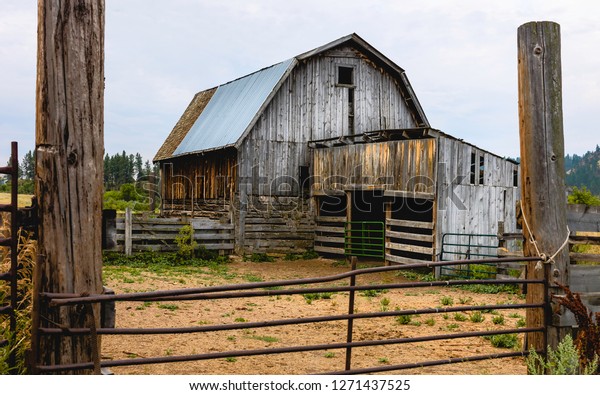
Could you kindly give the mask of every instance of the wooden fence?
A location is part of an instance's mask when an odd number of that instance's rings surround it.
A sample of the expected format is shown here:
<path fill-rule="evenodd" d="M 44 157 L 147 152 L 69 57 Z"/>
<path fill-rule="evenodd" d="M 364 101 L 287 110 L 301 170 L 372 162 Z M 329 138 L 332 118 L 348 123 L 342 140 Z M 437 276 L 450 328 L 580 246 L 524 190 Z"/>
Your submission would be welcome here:
<path fill-rule="evenodd" d="M 118 217 L 111 221 L 106 221 L 106 249 L 120 251 L 130 254 L 135 251 L 174 251 L 178 248 L 175 240 L 184 225 L 190 225 L 194 229 L 193 236 L 198 245 L 207 249 L 217 251 L 221 254 L 231 253 L 234 249 L 234 227 L 231 223 L 205 218 L 178 217 L 174 218 L 152 218 L 148 216 L 140 216 L 126 213 L 125 217 Z"/>

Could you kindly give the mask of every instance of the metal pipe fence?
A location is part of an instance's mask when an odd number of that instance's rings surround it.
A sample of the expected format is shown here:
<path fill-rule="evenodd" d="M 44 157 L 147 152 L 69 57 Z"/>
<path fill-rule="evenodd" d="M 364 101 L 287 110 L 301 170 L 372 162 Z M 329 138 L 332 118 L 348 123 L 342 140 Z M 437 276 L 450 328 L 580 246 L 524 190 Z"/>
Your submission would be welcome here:
<path fill-rule="evenodd" d="M 515 279 L 497 280 L 463 280 L 402 282 L 389 284 L 356 285 L 356 279 L 363 275 L 413 269 L 431 269 L 444 265 L 464 265 L 465 261 L 447 261 L 356 269 L 336 275 L 311 278 L 249 283 L 230 285 L 122 294 L 89 295 L 85 296 L 66 294 L 40 294 L 41 300 L 56 309 L 62 306 L 85 305 L 100 303 L 130 301 L 144 301 L 209 300 L 284 295 L 300 295 L 319 292 L 348 292 L 348 314 L 279 319 L 257 322 L 238 322 L 230 324 L 167 328 L 70 328 L 57 324 L 38 329 L 39 336 L 151 335 L 172 335 L 188 333 L 202 333 L 325 322 L 345 321 L 347 326 L 346 342 L 314 344 L 285 347 L 271 347 L 263 349 L 237 350 L 215 352 L 103 361 L 97 361 L 49 366 L 36 366 L 37 373 L 47 373 L 93 369 L 99 365 L 103 368 L 140 365 L 212 360 L 223 358 L 281 354 L 334 349 L 346 350 L 344 371 L 324 372 L 320 374 L 363 374 L 497 358 L 504 358 L 527 355 L 528 351 L 499 353 L 429 361 L 420 361 L 408 364 L 379 366 L 367 368 L 352 368 L 352 352 L 355 348 L 388 345 L 395 345 L 507 334 L 520 334 L 545 331 L 545 327 L 459 332 L 429 336 L 406 337 L 353 341 L 353 323 L 357 320 L 365 320 L 384 317 L 396 317 L 416 314 L 420 315 L 506 309 L 545 309 L 545 303 L 533 304 L 529 303 L 451 306 L 357 313 L 353 293 L 363 290 L 404 289 L 451 286 L 471 284 L 546 284 L 545 280 L 519 280 Z M 477 262 L 481 263 L 527 261 L 540 260 L 535 257 L 509 258 L 469 260 L 469 263 Z M 337 281 L 347 278 L 351 284 L 313 287 L 297 287 Z M 294 287 L 285 290 L 278 287 Z M 277 286 L 278 289 L 264 289 Z"/>

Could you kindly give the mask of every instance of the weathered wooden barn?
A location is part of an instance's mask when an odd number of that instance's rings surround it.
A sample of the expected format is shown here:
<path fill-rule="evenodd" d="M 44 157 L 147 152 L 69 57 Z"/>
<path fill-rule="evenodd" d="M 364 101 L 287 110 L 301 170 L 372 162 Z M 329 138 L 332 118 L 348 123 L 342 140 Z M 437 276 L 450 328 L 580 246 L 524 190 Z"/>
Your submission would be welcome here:
<path fill-rule="evenodd" d="M 519 194 L 518 165 L 431 127 L 403 69 L 354 33 L 308 52 L 227 83 L 197 93 L 153 159 L 161 165 L 162 214 L 166 216 L 182 214 L 215 218 L 235 225 L 236 248 L 239 252 L 296 251 L 311 248 L 323 253 L 340 254 L 357 246 L 368 251 L 370 245 L 389 262 L 401 263 L 416 260 L 435 260 L 440 250 L 439 241 L 444 233 L 496 233 L 499 221 L 507 232 L 515 229 L 515 204 Z"/>

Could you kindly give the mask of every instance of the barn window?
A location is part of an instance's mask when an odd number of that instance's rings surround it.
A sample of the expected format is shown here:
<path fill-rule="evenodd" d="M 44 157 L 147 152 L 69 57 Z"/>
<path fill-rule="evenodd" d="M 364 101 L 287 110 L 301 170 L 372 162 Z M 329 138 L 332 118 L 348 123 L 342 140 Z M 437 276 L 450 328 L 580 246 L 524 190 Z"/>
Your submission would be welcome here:
<path fill-rule="evenodd" d="M 473 151 L 471 154 L 470 165 L 470 184 L 474 185 L 475 184 L 476 164 L 476 155 Z"/>
<path fill-rule="evenodd" d="M 479 157 L 479 185 L 483 185 L 484 183 L 485 164 L 484 157 L 485 156 L 481 155 Z"/>
<path fill-rule="evenodd" d="M 305 191 L 309 190 L 310 186 L 309 177 L 309 166 L 299 166 L 299 181 L 300 191 Z"/>
<path fill-rule="evenodd" d="M 514 187 L 518 187 L 518 169 L 513 169 L 513 185 Z"/>
<path fill-rule="evenodd" d="M 352 67 L 342 66 L 338 66 L 337 80 L 337 84 L 340 85 L 344 85 L 353 86 L 354 84 L 354 68 Z"/>

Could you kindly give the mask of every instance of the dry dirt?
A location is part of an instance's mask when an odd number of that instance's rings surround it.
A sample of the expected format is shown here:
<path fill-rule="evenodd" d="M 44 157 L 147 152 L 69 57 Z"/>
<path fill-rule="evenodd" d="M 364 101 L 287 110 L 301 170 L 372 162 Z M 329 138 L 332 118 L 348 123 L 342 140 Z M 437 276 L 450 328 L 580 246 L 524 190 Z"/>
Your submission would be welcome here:
<path fill-rule="evenodd" d="M 348 293 L 335 293 L 328 299 L 313 300 L 309 305 L 302 295 L 176 302 L 117 302 L 117 327 L 182 327 L 250 322 L 323 315 L 346 314 L 348 307 Z M 102 359 L 108 360 L 170 356 L 237 350 L 271 348 L 314 344 L 346 342 L 346 321 L 322 323 L 193 334 L 106 336 L 102 337 Z M 196 287 L 223 284 L 322 276 L 348 271 L 348 267 L 324 258 L 291 261 L 281 260 L 265 263 L 246 262 L 233 258 L 225 275 L 211 272 L 207 269 L 200 273 L 159 275 L 142 271 L 120 274 L 105 274 L 105 283 L 117 293 Z M 110 368 L 114 374 L 200 374 L 311 374 L 344 370 L 345 352 L 342 348 L 300 353 L 245 357 L 192 362 L 158 364 Z M 456 321 L 454 313 L 413 316 L 410 324 L 400 324 L 392 317 L 354 321 L 354 341 L 447 334 L 453 332 L 515 328 L 518 318 L 526 316 L 524 310 L 500 310 L 484 313 L 484 322 Z M 509 351 L 493 347 L 488 339 L 471 338 L 387 346 L 354 348 L 352 359 L 352 368 L 369 367 L 490 354 Z M 413 309 L 442 306 L 441 298 L 452 299 L 454 306 L 505 303 L 523 303 L 517 294 L 477 294 L 454 288 L 418 288 L 392 290 L 373 296 L 356 295 L 356 312 L 376 312 L 385 309 Z M 524 359 L 519 357 L 438 366 L 403 371 L 402 374 L 527 374 Z M 360 277 L 358 284 L 392 283 L 404 280 L 391 273 Z M 504 324 L 493 324 L 493 316 L 504 316 Z M 345 280 L 336 284 L 343 285 L 349 283 Z"/>

